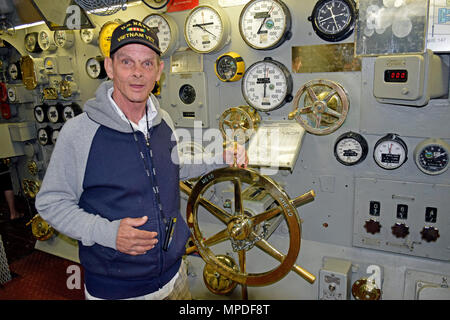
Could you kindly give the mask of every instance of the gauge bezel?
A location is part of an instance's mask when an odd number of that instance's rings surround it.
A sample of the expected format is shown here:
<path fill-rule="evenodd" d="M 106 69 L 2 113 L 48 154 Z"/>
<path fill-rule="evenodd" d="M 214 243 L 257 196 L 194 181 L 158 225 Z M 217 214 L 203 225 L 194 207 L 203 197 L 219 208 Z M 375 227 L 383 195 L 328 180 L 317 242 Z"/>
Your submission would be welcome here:
<path fill-rule="evenodd" d="M 245 63 L 243 59 L 240 55 L 235 52 L 229 52 L 219 56 L 216 60 L 214 67 L 214 68 L 216 75 L 221 81 L 226 82 L 232 82 L 240 80 L 243 77 L 245 69 Z M 232 59 L 236 67 L 236 69 L 233 75 L 229 78 L 224 77 L 221 75 L 221 71 L 219 69 L 221 60 L 228 58 Z"/>
<path fill-rule="evenodd" d="M 286 103 L 291 102 L 293 98 L 292 94 L 293 86 L 293 80 L 291 74 L 285 65 L 278 61 L 274 60 L 270 57 L 267 57 L 262 60 L 256 62 L 249 66 L 245 72 L 241 84 L 241 91 L 244 98 L 248 104 L 256 109 L 256 110 L 264 112 L 269 112 L 280 108 L 286 104 Z M 286 87 L 286 92 L 283 98 L 284 99 L 274 106 L 268 109 L 262 108 L 255 104 L 249 99 L 245 89 L 246 88 L 247 78 L 255 68 L 257 68 L 259 64 L 264 64 L 267 63 L 272 64 L 280 70 L 285 79 Z"/>
<path fill-rule="evenodd" d="M 353 0 L 337 0 L 343 3 L 349 8 L 350 14 L 350 19 L 348 24 L 342 29 L 338 31 L 330 32 L 326 32 L 320 25 L 318 19 L 319 11 L 326 3 L 336 1 L 334 0 L 319 0 L 315 5 L 312 11 L 311 16 L 307 18 L 312 24 L 313 29 L 316 34 L 322 39 L 329 42 L 334 42 L 341 41 L 349 37 L 353 33 L 358 15 L 356 5 Z"/>
<path fill-rule="evenodd" d="M 349 131 L 351 132 L 348 132 L 344 133 L 337 138 L 334 147 L 334 155 L 337 161 L 342 164 L 347 166 L 351 166 L 356 165 L 362 162 L 366 159 L 368 152 L 369 149 L 368 144 L 366 140 L 361 134 L 354 132 Z M 352 139 L 356 141 L 361 147 L 361 155 L 357 161 L 353 162 L 349 162 L 342 159 L 341 158 L 337 150 L 339 143 L 345 139 Z"/>
<path fill-rule="evenodd" d="M 435 138 L 428 138 L 419 143 L 416 147 L 414 151 L 414 160 L 418 168 L 424 173 L 428 175 L 438 175 L 443 173 L 449 169 L 450 163 L 450 145 L 441 139 Z M 448 160 L 446 166 L 442 169 L 437 171 L 433 171 L 429 170 L 422 166 L 420 159 L 420 156 L 425 149 L 432 146 L 437 146 L 441 148 L 446 152 Z"/>
<path fill-rule="evenodd" d="M 377 141 L 374 147 L 373 153 L 373 157 L 376 164 L 381 168 L 387 170 L 394 170 L 400 168 L 403 164 L 407 162 L 408 158 L 408 149 L 406 144 L 403 139 L 400 138 L 397 134 L 389 133 Z M 390 141 L 397 143 L 402 148 L 404 153 L 405 153 L 405 158 L 393 167 L 389 167 L 383 164 L 376 156 L 378 148 L 381 144 Z"/>

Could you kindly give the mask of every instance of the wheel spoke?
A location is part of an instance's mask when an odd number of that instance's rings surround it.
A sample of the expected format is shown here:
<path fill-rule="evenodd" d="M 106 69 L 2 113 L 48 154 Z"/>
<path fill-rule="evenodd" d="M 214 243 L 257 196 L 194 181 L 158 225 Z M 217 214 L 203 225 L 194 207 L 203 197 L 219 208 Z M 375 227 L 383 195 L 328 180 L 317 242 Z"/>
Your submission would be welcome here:
<path fill-rule="evenodd" d="M 242 250 L 238 251 L 239 260 L 240 270 L 241 273 L 246 274 L 246 257 L 245 250 Z M 248 300 L 248 296 L 247 285 L 243 284 L 242 285 L 242 291 L 241 289 L 242 295 L 242 299 L 244 300 Z"/>
<path fill-rule="evenodd" d="M 262 222 L 270 219 L 278 215 L 281 211 L 279 207 L 276 207 L 256 215 L 250 218 L 251 222 L 252 220 L 253 225 L 256 225 Z"/>
<path fill-rule="evenodd" d="M 311 113 L 313 109 L 313 105 L 308 105 L 310 106 L 306 106 L 300 109 L 299 109 L 298 113 L 300 114 L 304 114 Z"/>
<path fill-rule="evenodd" d="M 308 93 L 308 94 L 313 102 L 317 101 L 318 99 L 317 95 L 316 94 L 310 85 L 306 89 Z"/>
<path fill-rule="evenodd" d="M 240 179 L 236 178 L 234 179 L 233 180 L 234 188 L 235 208 L 235 214 L 239 214 L 239 215 L 243 216 L 244 214 L 242 199 L 242 188 Z"/>
<path fill-rule="evenodd" d="M 204 245 L 210 247 L 217 244 L 227 240 L 229 239 L 229 235 L 227 227 L 214 235 L 210 237 L 203 242 Z"/>
<path fill-rule="evenodd" d="M 334 90 L 332 90 L 332 92 L 331 90 L 323 100 L 324 101 L 327 103 L 330 101 L 328 100 L 332 100 L 331 99 L 337 92 Z"/>
<path fill-rule="evenodd" d="M 329 115 L 330 115 L 339 119 L 342 115 L 342 114 L 330 108 L 326 108 L 328 109 L 324 112 Z"/>
<path fill-rule="evenodd" d="M 221 221 L 226 224 L 228 224 L 232 217 L 229 213 L 214 204 L 207 200 L 203 198 L 200 198 L 199 203 L 208 211 Z"/>

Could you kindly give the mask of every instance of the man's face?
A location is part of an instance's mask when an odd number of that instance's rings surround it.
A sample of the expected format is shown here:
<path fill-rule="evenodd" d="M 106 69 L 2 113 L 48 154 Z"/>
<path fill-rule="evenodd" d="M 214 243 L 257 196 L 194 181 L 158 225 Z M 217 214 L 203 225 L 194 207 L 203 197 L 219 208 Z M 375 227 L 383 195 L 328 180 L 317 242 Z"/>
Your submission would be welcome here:
<path fill-rule="evenodd" d="M 105 68 L 109 77 L 114 82 L 114 89 L 113 98 L 119 106 L 123 103 L 127 104 L 132 103 L 141 104 L 146 102 L 150 93 L 154 87 L 155 82 L 159 80 L 163 70 L 164 64 L 153 50 L 144 45 L 138 44 L 129 44 L 122 47 L 115 52 L 113 59 L 109 58 L 105 58 Z"/>

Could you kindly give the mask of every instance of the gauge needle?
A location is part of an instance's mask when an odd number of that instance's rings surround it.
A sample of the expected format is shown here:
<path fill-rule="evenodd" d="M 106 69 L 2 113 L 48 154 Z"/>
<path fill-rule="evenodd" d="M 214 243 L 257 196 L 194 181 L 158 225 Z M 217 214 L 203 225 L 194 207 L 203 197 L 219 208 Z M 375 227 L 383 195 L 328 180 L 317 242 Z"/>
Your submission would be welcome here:
<path fill-rule="evenodd" d="M 393 144 L 390 144 L 388 151 L 390 155 L 391 153 L 391 151 Z"/>
<path fill-rule="evenodd" d="M 274 4 L 272 4 L 272 6 L 267 13 L 264 18 L 257 32 L 257 34 L 260 34 L 261 32 L 261 30 L 264 24 L 268 17 L 270 17 L 270 15 L 274 7 Z"/>
<path fill-rule="evenodd" d="M 335 16 L 332 10 L 332 7 L 328 7 L 327 5 L 327 7 L 331 13 L 331 15 L 333 19 L 334 23 L 336 27 L 336 31 L 338 28 L 338 26 L 336 21 Z"/>
<path fill-rule="evenodd" d="M 212 22 L 209 23 L 195 24 L 194 23 L 193 27 L 198 27 L 202 29 L 204 31 L 210 34 L 216 38 L 217 36 L 208 30 L 203 26 L 207 25 L 211 25 L 214 23 Z"/>

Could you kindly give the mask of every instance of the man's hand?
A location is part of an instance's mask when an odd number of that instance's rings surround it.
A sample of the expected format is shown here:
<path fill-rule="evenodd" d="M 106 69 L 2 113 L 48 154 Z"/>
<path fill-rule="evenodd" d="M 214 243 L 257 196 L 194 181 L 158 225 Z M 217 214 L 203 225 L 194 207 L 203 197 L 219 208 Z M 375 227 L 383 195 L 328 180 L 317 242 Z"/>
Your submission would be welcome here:
<path fill-rule="evenodd" d="M 234 142 L 228 147 L 224 150 L 223 154 L 224 162 L 230 166 L 236 165 L 240 167 L 246 168 L 248 164 L 249 160 L 244 146 L 239 144 L 239 143 Z"/>
<path fill-rule="evenodd" d="M 135 228 L 144 224 L 148 220 L 147 216 L 139 218 L 125 218 L 120 221 L 116 242 L 116 246 L 117 250 L 123 253 L 134 255 L 139 255 L 144 254 L 155 246 L 158 241 L 157 237 L 157 232 L 146 231 Z"/>

